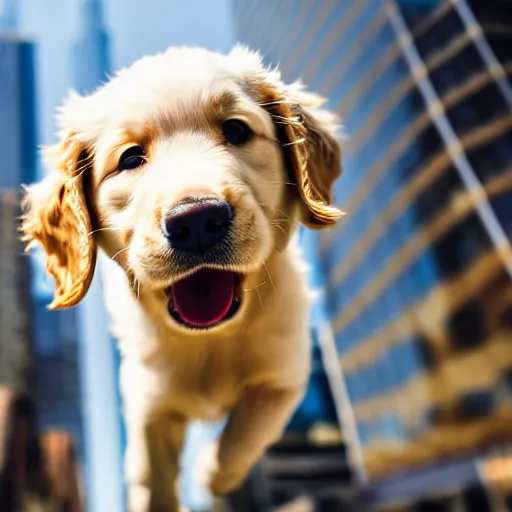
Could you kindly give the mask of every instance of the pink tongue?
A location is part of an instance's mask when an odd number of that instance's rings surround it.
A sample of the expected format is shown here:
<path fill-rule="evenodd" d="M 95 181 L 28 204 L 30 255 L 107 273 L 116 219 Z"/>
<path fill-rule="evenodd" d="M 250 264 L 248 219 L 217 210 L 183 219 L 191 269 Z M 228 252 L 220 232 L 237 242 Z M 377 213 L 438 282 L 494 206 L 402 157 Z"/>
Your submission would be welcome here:
<path fill-rule="evenodd" d="M 176 310 L 185 322 L 198 326 L 209 326 L 221 321 L 227 314 L 235 298 L 235 275 L 231 272 L 209 269 L 203 269 L 175 283 L 171 288 L 172 299 Z"/>

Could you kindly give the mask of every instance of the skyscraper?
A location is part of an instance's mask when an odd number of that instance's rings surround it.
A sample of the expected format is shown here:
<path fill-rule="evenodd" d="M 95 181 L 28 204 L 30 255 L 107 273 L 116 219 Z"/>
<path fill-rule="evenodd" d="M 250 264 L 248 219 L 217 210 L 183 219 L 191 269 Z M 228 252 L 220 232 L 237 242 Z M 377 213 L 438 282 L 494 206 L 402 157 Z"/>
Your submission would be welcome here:
<path fill-rule="evenodd" d="M 5 32 L 10 31 L 16 31 L 19 27 L 19 3 L 15 0 L 3 0 L 0 4 L 0 30 Z"/>
<path fill-rule="evenodd" d="M 73 54 L 73 84 L 79 92 L 91 92 L 105 80 L 110 69 L 110 59 L 109 38 L 105 27 L 102 0 L 83 0 L 80 4 L 79 18 L 80 22 L 80 27 L 77 39 L 74 43 Z"/>
<path fill-rule="evenodd" d="M 0 16 L 0 149 L 3 161 L 0 172 L 0 509 L 7 510 L 18 506 L 27 487 L 20 478 L 26 478 L 28 472 L 23 470 L 23 450 L 28 446 L 28 438 L 21 433 L 16 437 L 15 429 L 22 403 L 33 390 L 31 375 L 30 349 L 32 320 L 31 315 L 29 272 L 29 261 L 23 255 L 17 229 L 20 212 L 20 181 L 33 178 L 35 171 L 35 156 L 32 147 L 35 141 L 34 80 L 34 45 L 30 40 L 23 38 L 16 32 L 17 22 L 15 2 L 4 4 Z M 8 484 L 17 477 L 19 485 L 15 488 Z M 28 420 L 25 424 L 28 428 L 34 427 L 33 421 Z"/>
<path fill-rule="evenodd" d="M 348 416 L 356 420 L 352 440 L 362 455 L 360 468 L 371 480 L 399 469 L 421 469 L 448 456 L 459 456 L 466 469 L 448 472 L 442 486 L 434 484 L 440 473 L 426 471 L 418 482 L 417 494 L 471 484 L 476 474 L 477 449 L 511 437 L 503 428 L 512 421 L 509 417 L 512 397 L 510 336 L 512 325 L 510 287 L 512 256 L 509 239 L 512 231 L 510 166 L 512 159 L 510 62 L 512 54 L 504 39 L 510 36 L 510 12 L 504 4 L 469 1 L 378 1 L 341 2 L 328 0 L 318 3 L 302 1 L 290 3 L 241 1 L 234 4 L 239 40 L 261 49 L 270 64 L 279 64 L 287 82 L 301 77 L 308 87 L 328 97 L 327 105 L 342 117 L 348 137 L 344 144 L 344 171 L 335 191 L 335 200 L 348 214 L 333 231 L 308 236 L 318 255 L 317 264 L 325 289 L 325 305 L 350 401 Z"/>

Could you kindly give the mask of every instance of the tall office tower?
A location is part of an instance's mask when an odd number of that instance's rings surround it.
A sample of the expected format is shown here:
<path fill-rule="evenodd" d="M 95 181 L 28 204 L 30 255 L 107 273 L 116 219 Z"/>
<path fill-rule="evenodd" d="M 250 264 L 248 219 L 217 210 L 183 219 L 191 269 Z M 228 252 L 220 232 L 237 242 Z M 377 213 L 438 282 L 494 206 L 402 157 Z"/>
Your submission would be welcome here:
<path fill-rule="evenodd" d="M 21 470 L 25 450 L 28 444 L 27 436 L 13 434 L 12 426 L 16 425 L 17 414 L 22 398 L 31 392 L 29 352 L 31 324 L 30 292 L 28 259 L 24 257 L 18 231 L 19 220 L 20 183 L 33 177 L 35 170 L 34 148 L 35 144 L 34 92 L 33 73 L 34 45 L 15 34 L 16 18 L 15 6 L 6 3 L 0 17 L 0 37 L 0 152 L 2 159 L 0 170 L 0 510 L 11 510 L 10 506 L 19 505 L 21 496 L 28 487 L 21 485 L 16 488 L 9 484 L 14 481 L 16 474 L 26 477 L 27 473 Z"/>
<path fill-rule="evenodd" d="M 83 460 L 83 424 L 78 346 L 77 345 L 76 310 L 50 311 L 46 308 L 53 298 L 53 280 L 46 272 L 45 256 L 41 249 L 35 249 L 25 261 L 30 263 L 31 276 L 30 297 L 20 311 L 30 311 L 31 335 L 31 396 L 35 407 L 38 426 L 41 432 L 53 433 L 60 432 L 72 446 L 69 450 L 76 452 L 79 460 Z M 6 156 L 7 174 L 2 167 L 0 180 L 9 177 L 12 181 L 12 185 L 19 189 L 21 183 L 31 183 L 42 177 L 39 172 L 40 158 L 37 152 L 39 141 L 36 126 L 37 115 L 36 92 L 39 77 L 35 76 L 36 57 L 35 46 L 29 42 L 20 42 L 18 51 L 24 55 L 14 67 L 1 72 L 0 88 L 10 83 L 17 76 L 22 77 L 13 83 L 9 95 L 1 94 L 0 102 L 6 101 L 0 110 L 10 115 L 2 115 L 0 121 L 5 127 L 0 142 L 0 149 Z M 5 0 L 3 13 L 8 17 L 0 26 L 6 27 L 9 40 L 20 40 L 17 23 L 20 0 Z M 47 456 L 61 459 L 66 465 L 68 461 L 57 449 Z M 24 161 L 17 161 L 9 156 L 21 144 L 19 152 Z M 0 58 L 0 65 L 6 64 L 5 51 Z"/>
<path fill-rule="evenodd" d="M 23 248 L 19 240 L 18 224 L 21 183 L 32 183 L 37 176 L 36 81 L 35 71 L 36 47 L 32 42 L 22 37 L 18 29 L 19 0 L 4 1 L 0 24 L 0 91 L 0 150 L 3 160 L 0 176 L 0 262 L 0 381 L 9 385 L 20 398 L 12 401 L 13 409 L 10 451 L 4 457 L 11 473 L 18 475 L 5 481 L 5 486 L 0 493 L 9 503 L 1 502 L 1 510 L 11 510 L 21 506 L 16 500 L 26 499 L 27 494 L 36 494 L 42 490 L 25 487 L 43 469 L 31 459 L 26 459 L 33 450 L 34 436 L 38 434 L 45 461 L 51 466 L 56 460 L 62 460 L 66 466 L 66 475 L 58 474 L 59 484 L 66 480 L 68 493 L 63 499 L 70 504 L 79 500 L 74 463 L 75 443 L 80 451 L 82 435 L 79 378 L 74 312 L 51 313 L 45 308 L 51 299 L 52 283 L 45 273 L 43 254 L 39 250 L 29 258 L 22 256 Z M 59 442 L 46 443 L 51 438 Z"/>
<path fill-rule="evenodd" d="M 2 0 L 0 3 L 0 30 L 4 32 L 11 31 L 16 31 L 18 27 L 19 17 L 19 0 Z"/>
<path fill-rule="evenodd" d="M 0 372 L 0 385 L 7 385 L 18 391 L 25 391 L 26 387 L 27 344 L 29 327 L 28 307 L 28 276 L 27 259 L 21 256 L 22 249 L 17 230 L 19 213 L 19 187 L 22 180 L 34 173 L 33 145 L 34 141 L 33 92 L 32 73 L 33 67 L 33 45 L 29 42 L 11 37 L 4 39 L 0 34 L 0 108 L 0 152 L 3 156 L 3 162 L 0 174 Z"/>
<path fill-rule="evenodd" d="M 77 41 L 76 39 L 73 54 L 73 85 L 81 92 L 91 92 L 105 80 L 110 69 L 109 44 L 109 38 L 104 26 L 102 0 L 82 0 L 80 8 L 80 27 Z"/>
<path fill-rule="evenodd" d="M 479 450 L 511 438 L 512 410 L 512 300 L 510 281 L 512 274 L 512 182 L 510 178 L 512 161 L 511 14 L 508 2 L 448 1 L 340 1 L 251 2 L 246 0 L 235 3 L 238 39 L 262 50 L 271 64 L 279 63 L 286 81 L 302 78 L 307 86 L 329 98 L 327 105 L 342 117 L 348 137 L 344 144 L 344 171 L 335 191 L 335 200 L 347 213 L 336 229 L 308 238 L 318 255 L 317 266 L 325 288 L 325 306 L 350 402 L 347 431 L 358 456 L 360 474 L 374 484 L 379 476 L 393 476 L 393 488 L 387 479 L 372 488 L 373 498 L 404 500 L 472 485 L 478 478 Z"/>

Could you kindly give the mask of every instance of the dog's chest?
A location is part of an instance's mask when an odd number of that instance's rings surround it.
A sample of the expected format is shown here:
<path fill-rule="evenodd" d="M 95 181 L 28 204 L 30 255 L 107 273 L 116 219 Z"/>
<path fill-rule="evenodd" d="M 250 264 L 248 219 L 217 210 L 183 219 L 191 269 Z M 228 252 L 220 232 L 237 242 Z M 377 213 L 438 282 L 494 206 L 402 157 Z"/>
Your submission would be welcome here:
<path fill-rule="evenodd" d="M 200 419 L 208 421 L 214 421 L 223 417 L 235 404 L 240 394 L 242 384 L 237 369 L 237 365 L 232 363 L 227 354 L 206 353 L 190 354 L 182 358 L 178 352 L 169 360 L 158 361 L 150 365 L 140 365 L 129 372 L 130 376 L 125 381 L 125 396 L 136 395 L 148 405 L 154 412 L 182 414 L 192 419 Z M 135 378 L 134 373 L 139 375 Z"/>
<path fill-rule="evenodd" d="M 192 372 L 183 371 L 181 367 L 177 372 L 169 374 L 169 385 L 168 389 L 169 399 L 191 417 L 207 420 L 216 420 L 222 417 L 231 409 L 238 399 L 241 384 L 236 374 L 236 369 L 227 367 L 222 370 L 211 361 Z"/>

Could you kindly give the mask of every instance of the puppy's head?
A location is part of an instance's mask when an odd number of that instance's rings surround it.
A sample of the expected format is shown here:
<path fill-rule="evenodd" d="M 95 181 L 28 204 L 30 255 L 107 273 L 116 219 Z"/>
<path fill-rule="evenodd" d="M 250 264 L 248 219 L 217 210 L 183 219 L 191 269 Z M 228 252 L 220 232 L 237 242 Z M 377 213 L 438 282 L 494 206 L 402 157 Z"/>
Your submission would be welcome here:
<path fill-rule="evenodd" d="M 272 252 L 284 250 L 298 220 L 313 229 L 332 225 L 342 213 L 331 205 L 331 189 L 340 172 L 340 150 L 334 136 L 336 118 L 320 108 L 322 99 L 303 90 L 300 85 L 286 86 L 277 72 L 265 69 L 258 55 L 238 46 L 227 56 L 195 48 L 172 48 L 161 54 L 141 59 L 90 96 L 72 95 L 60 111 L 61 143 L 45 151 L 52 171 L 44 181 L 27 189 L 23 230 L 26 242 L 40 242 L 47 255 L 47 267 L 57 283 L 52 308 L 76 306 L 86 292 L 94 271 L 97 244 L 124 268 L 132 284 L 158 296 L 168 312 L 169 321 L 186 328 L 211 328 L 233 318 L 244 299 L 242 281 L 261 268 Z"/>

